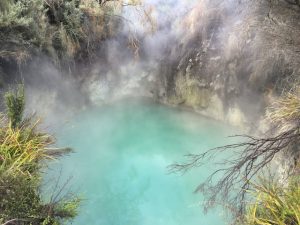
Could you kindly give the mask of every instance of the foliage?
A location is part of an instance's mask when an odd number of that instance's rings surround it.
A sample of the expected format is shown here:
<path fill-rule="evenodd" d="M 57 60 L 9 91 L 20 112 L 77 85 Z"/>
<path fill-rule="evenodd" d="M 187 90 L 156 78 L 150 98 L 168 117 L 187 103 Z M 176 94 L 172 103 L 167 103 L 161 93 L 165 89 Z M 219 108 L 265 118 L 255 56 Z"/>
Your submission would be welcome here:
<path fill-rule="evenodd" d="M 95 43 L 100 41 L 104 36 L 108 36 L 107 31 L 105 28 L 109 23 L 103 10 L 109 10 L 112 8 L 105 5 L 101 5 L 95 0 L 4 0 L 0 0 L 0 60 L 3 59 L 7 61 L 12 60 L 20 64 L 26 62 L 32 55 L 44 52 L 54 60 L 57 64 L 61 64 L 60 61 L 69 62 L 80 56 L 80 53 L 84 53 L 92 51 L 94 49 L 87 49 L 86 46 L 91 45 L 96 45 Z"/>
<path fill-rule="evenodd" d="M 287 187 L 285 187 L 278 182 L 260 178 L 258 184 L 252 184 L 253 190 L 249 193 L 255 198 L 254 203 L 249 205 L 244 219 L 244 224 L 247 225 L 300 225 L 300 182 L 299 177 L 297 178 L 291 179 Z"/>
<path fill-rule="evenodd" d="M 12 128 L 15 128 L 20 125 L 20 124 L 22 120 L 24 111 L 25 103 L 24 88 L 23 86 L 19 86 L 19 87 L 15 94 L 13 91 L 10 91 L 5 94 L 5 98 L 8 111 L 7 114 L 9 119 L 11 123 Z"/>
<path fill-rule="evenodd" d="M 41 193 L 39 192 L 41 184 L 41 169 L 46 166 L 47 160 L 56 158 L 65 153 L 71 151 L 68 148 L 64 149 L 50 147 L 54 144 L 54 139 L 50 135 L 38 131 L 39 120 L 33 120 L 33 118 L 23 119 L 24 101 L 24 90 L 20 89 L 17 91 L 6 94 L 8 109 L 8 119 L 2 114 L 0 118 L 0 223 L 7 224 L 27 224 L 38 225 L 42 224 L 46 225 L 61 224 L 75 217 L 77 213 L 77 209 L 80 201 L 77 197 L 73 198 L 68 198 L 52 199 L 48 202 L 44 202 Z"/>
<path fill-rule="evenodd" d="M 279 99 L 275 100 L 273 104 L 269 109 L 267 113 L 267 118 L 273 123 L 271 124 L 275 124 L 280 127 L 281 130 L 286 130 L 298 123 L 300 118 L 300 88 L 298 87 L 297 87 L 287 92 L 282 95 Z"/>
<path fill-rule="evenodd" d="M 50 3 L 48 3 L 49 8 L 47 9 L 48 17 L 51 23 L 58 25 L 62 24 L 67 33 L 71 38 L 73 41 L 77 41 L 81 40 L 84 36 L 81 23 L 83 15 L 83 14 L 79 7 L 79 1 L 77 0 L 61 1 L 56 0 L 58 1 L 53 1 Z"/>
<path fill-rule="evenodd" d="M 15 218 L 30 218 L 38 214 L 39 209 L 40 199 L 36 189 L 37 181 L 35 181 L 29 177 L 24 175 L 16 175 L 18 176 L 7 175 L 2 172 L 0 182 L 0 196 L 1 194 L 0 203 L 0 221 L 3 222 Z"/>
<path fill-rule="evenodd" d="M 1 120 L 0 137 L 0 158 L 1 160 L 0 171 L 4 171 L 14 173 L 19 173 L 32 175 L 36 172 L 39 167 L 41 161 L 43 160 L 56 158 L 62 154 L 71 151 L 68 148 L 62 149 L 51 148 L 51 146 L 54 142 L 52 137 L 45 133 L 37 132 L 37 126 L 39 125 L 39 121 L 32 123 L 31 119 L 22 122 L 20 127 L 12 128 L 11 123 L 7 123 L 3 116 Z"/>
<path fill-rule="evenodd" d="M 2 11 L 0 15 L 0 57 L 15 60 L 20 63 L 24 60 L 24 56 L 27 56 L 30 49 L 35 48 L 33 47 L 40 48 L 44 44 L 46 27 L 46 19 L 44 15 L 43 0 L 20 0 L 16 1 L 8 0 L 4 0 L 2 8 Z"/>
<path fill-rule="evenodd" d="M 79 0 L 52 0 L 50 1 L 46 1 L 45 8 L 47 19 L 47 44 L 45 47 L 46 52 L 53 56 L 55 58 L 59 58 L 55 61 L 63 60 L 65 61 L 72 60 L 80 49 L 79 43 L 84 41 L 85 35 L 82 22 L 83 20 L 83 12 L 79 9 Z"/>
<path fill-rule="evenodd" d="M 40 178 L 32 177 L 23 174 L 13 175 L 3 174 L 2 172 L 0 182 L 0 223 L 6 222 L 12 220 L 17 220 L 17 224 L 28 225 L 26 224 L 39 225 L 55 225 L 64 224 L 69 220 L 73 219 L 77 215 L 77 211 L 80 199 L 76 198 L 46 203 L 42 200 L 41 195 L 38 190 L 40 185 Z"/>

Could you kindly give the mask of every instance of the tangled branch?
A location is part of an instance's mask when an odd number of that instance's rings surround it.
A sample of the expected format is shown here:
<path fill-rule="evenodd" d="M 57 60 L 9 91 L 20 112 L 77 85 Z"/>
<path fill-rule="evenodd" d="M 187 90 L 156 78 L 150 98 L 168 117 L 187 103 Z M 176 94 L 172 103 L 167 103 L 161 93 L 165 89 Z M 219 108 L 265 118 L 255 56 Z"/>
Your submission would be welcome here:
<path fill-rule="evenodd" d="M 295 126 L 295 127 L 287 131 L 282 132 L 276 135 L 265 138 L 259 138 L 247 135 L 238 135 L 234 137 L 244 138 L 246 140 L 240 143 L 227 145 L 209 150 L 201 154 L 191 154 L 187 156 L 188 160 L 184 163 L 176 163 L 170 166 L 169 168 L 171 172 L 181 172 L 185 173 L 193 168 L 201 166 L 210 159 L 215 157 L 219 152 L 238 150 L 233 152 L 238 155 L 232 159 L 221 162 L 222 168 L 215 171 L 202 183 L 196 188 L 195 192 L 200 192 L 208 197 L 205 207 L 207 209 L 215 204 L 216 201 L 236 205 L 239 213 L 243 212 L 245 208 L 245 201 L 247 190 L 249 190 L 250 181 L 265 167 L 273 160 L 276 154 L 284 150 L 288 151 L 295 147 L 298 143 L 300 139 L 300 133 L 299 126 Z M 214 181 L 218 174 L 222 174 L 222 178 L 215 183 Z M 239 191 L 233 195 L 232 189 L 238 189 Z"/>

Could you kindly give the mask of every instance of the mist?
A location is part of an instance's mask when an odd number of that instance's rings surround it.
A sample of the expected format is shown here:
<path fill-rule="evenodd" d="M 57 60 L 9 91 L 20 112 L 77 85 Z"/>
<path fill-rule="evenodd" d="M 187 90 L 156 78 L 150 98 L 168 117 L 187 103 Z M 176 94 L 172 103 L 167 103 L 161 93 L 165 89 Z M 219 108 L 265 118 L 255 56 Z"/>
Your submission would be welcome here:
<path fill-rule="evenodd" d="M 60 70 L 45 58 L 34 59 L 22 74 L 26 86 L 28 111 L 36 111 L 46 118 L 55 117 L 85 108 L 91 105 L 99 105 L 109 103 L 127 97 L 149 97 L 167 104 L 169 96 L 178 95 L 176 88 L 176 78 L 180 76 L 194 80 L 200 88 L 208 86 L 216 93 L 224 104 L 225 111 L 236 105 L 253 120 L 260 116 L 268 100 L 260 98 L 257 102 L 258 96 L 264 95 L 266 86 L 273 90 L 279 76 L 287 76 L 296 73 L 291 66 L 287 66 L 287 56 L 281 53 L 284 46 L 277 45 L 270 49 L 270 42 L 276 42 L 267 39 L 267 33 L 263 28 L 257 29 L 265 23 L 264 15 L 269 9 L 270 5 L 264 1 L 203 0 L 183 1 L 171 0 L 173 1 L 148 0 L 136 5 L 125 2 L 118 17 L 122 18 L 116 34 L 111 38 L 103 42 L 102 47 L 97 54 L 96 61 L 83 68 L 79 65 L 77 70 L 69 73 Z M 277 68 L 288 68 L 279 70 Z"/>

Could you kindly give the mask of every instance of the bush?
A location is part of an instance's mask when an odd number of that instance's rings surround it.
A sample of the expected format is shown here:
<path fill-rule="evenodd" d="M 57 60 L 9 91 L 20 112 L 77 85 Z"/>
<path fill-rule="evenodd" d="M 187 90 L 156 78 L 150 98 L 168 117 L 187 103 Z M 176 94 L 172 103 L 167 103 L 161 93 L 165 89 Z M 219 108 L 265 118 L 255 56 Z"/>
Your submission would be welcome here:
<path fill-rule="evenodd" d="M 51 199 L 50 202 L 44 202 L 42 196 L 39 191 L 41 184 L 41 169 L 45 167 L 46 163 L 50 159 L 56 158 L 65 153 L 71 151 L 68 148 L 64 149 L 50 148 L 54 143 L 53 139 L 50 135 L 38 131 L 39 121 L 31 118 L 23 119 L 24 101 L 24 93 L 23 86 L 17 91 L 12 91 L 5 95 L 8 108 L 8 116 L 0 115 L 0 223 L 6 223 L 11 220 L 14 224 L 31 225 L 45 225 L 62 224 L 76 216 L 79 200 L 77 197 L 69 199 L 62 198 L 60 199 Z"/>
<path fill-rule="evenodd" d="M 0 196 L 1 194 L 0 203 L 0 222 L 2 223 L 9 220 L 16 218 L 26 218 L 28 219 L 36 217 L 39 213 L 40 202 L 40 198 L 37 192 L 37 181 L 34 180 L 25 175 L 20 175 L 14 176 L 6 174 L 5 176 L 2 171 L 0 182 Z"/>
<path fill-rule="evenodd" d="M 33 225 L 57 225 L 64 224 L 69 220 L 73 219 L 77 214 L 77 210 L 80 200 L 76 198 L 54 202 L 46 203 L 41 199 L 41 195 L 39 192 L 40 181 L 38 178 L 20 174 L 16 175 L 1 174 L 0 185 L 0 224 L 12 220 L 16 222 L 12 224 Z"/>
<path fill-rule="evenodd" d="M 100 6 L 96 0 L 49 0 L 45 1 L 41 0 L 0 0 L 0 59 L 8 61 L 12 60 L 20 65 L 28 60 L 33 55 L 41 52 L 45 53 L 52 58 L 55 63 L 60 65 L 65 63 L 69 63 L 78 57 L 85 57 L 96 50 L 95 46 L 99 46 L 102 40 L 110 35 L 110 21 L 114 17 L 103 12 L 111 10 L 113 8 L 104 5 Z"/>

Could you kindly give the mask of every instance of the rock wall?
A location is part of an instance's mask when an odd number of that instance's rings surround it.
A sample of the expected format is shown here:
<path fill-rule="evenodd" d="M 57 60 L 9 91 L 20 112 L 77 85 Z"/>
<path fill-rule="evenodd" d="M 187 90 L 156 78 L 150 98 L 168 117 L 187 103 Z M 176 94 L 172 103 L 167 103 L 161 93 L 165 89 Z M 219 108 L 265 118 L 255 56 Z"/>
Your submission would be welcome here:
<path fill-rule="evenodd" d="M 202 114 L 235 125 L 249 128 L 254 130 L 259 128 L 261 119 L 265 112 L 267 106 L 271 104 L 273 98 L 279 96 L 281 92 L 297 83 L 300 74 L 299 45 L 293 47 L 287 43 L 287 38 L 294 43 L 299 43 L 294 32 L 300 32 L 300 24 L 294 20 L 299 17 L 299 9 L 283 1 L 255 1 L 242 4 L 236 4 L 234 9 L 229 5 L 219 8 L 214 7 L 213 3 L 206 2 L 204 7 L 195 7 L 181 23 L 189 32 L 183 33 L 167 50 L 157 75 L 158 79 L 157 84 L 156 97 L 162 102 L 169 104 L 189 107 Z M 284 37 L 280 36 L 283 28 L 287 32 Z M 286 29 L 290 26 L 294 29 Z"/>

